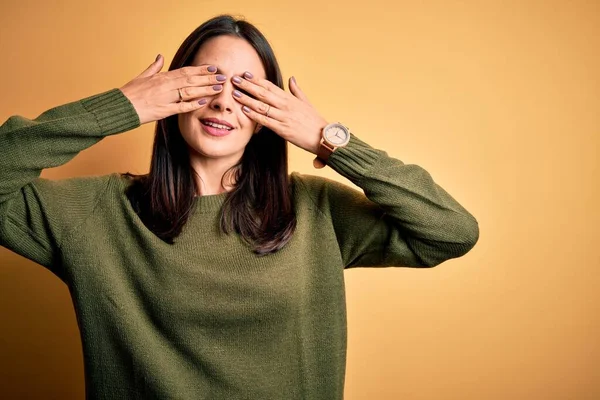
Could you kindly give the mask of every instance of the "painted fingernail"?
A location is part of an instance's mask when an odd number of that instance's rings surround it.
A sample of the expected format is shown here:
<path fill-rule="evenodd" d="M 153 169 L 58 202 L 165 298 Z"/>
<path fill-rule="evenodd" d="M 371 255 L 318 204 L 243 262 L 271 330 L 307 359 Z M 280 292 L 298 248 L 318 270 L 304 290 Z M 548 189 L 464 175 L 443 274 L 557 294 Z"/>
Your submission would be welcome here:
<path fill-rule="evenodd" d="M 221 85 L 214 85 L 213 88 L 213 90 L 218 91 L 219 91 L 224 87 Z"/>
<path fill-rule="evenodd" d="M 252 74 L 249 72 L 245 72 L 244 75 L 244 77 L 248 79 L 252 79 L 253 78 L 253 74 Z"/>
<path fill-rule="evenodd" d="M 210 72 L 213 73 L 217 71 L 217 67 L 213 66 L 210 66 L 206 69 Z"/>
<path fill-rule="evenodd" d="M 202 99 L 198 101 L 199 106 L 200 105 L 203 105 L 207 103 L 207 100 L 206 99 Z"/>
<path fill-rule="evenodd" d="M 236 76 L 232 78 L 232 79 L 234 83 L 238 84 L 242 83 L 242 79 L 240 77 Z"/>
<path fill-rule="evenodd" d="M 233 93 L 234 96 L 240 98 L 242 97 L 242 93 L 237 90 L 234 90 Z"/>
<path fill-rule="evenodd" d="M 244 111 L 248 113 L 250 112 L 250 108 L 246 106 L 244 106 L 242 107 L 243 111 Z"/>
<path fill-rule="evenodd" d="M 224 75 L 217 75 L 216 78 L 216 80 L 220 82 L 223 82 L 228 78 Z"/>
<path fill-rule="evenodd" d="M 294 76 L 292 76 L 291 79 L 296 86 L 297 84 L 297 82 Z"/>

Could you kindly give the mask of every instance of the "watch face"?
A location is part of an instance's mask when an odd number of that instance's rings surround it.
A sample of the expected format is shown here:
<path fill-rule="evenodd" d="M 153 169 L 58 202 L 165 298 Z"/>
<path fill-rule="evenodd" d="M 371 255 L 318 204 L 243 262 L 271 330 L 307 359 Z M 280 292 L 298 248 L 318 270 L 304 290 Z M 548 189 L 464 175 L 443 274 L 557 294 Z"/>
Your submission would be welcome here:
<path fill-rule="evenodd" d="M 347 128 L 340 124 L 330 124 L 324 131 L 324 138 L 330 143 L 335 146 L 339 146 L 344 145 L 348 142 L 350 138 L 350 134 Z"/>

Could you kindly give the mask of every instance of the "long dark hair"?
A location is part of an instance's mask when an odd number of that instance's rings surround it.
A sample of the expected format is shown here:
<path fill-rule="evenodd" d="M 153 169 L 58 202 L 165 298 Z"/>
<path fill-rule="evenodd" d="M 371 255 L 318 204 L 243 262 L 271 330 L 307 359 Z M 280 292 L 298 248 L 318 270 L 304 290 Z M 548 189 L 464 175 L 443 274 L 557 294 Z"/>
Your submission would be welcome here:
<path fill-rule="evenodd" d="M 252 245 L 255 253 L 262 255 L 278 251 L 289 241 L 296 227 L 296 219 L 292 203 L 288 170 L 287 142 L 268 128 L 262 127 L 260 131 L 252 136 L 239 163 L 230 170 L 235 178 L 235 186 L 227 195 L 221 211 L 220 221 L 221 229 L 227 233 L 236 232 Z M 147 175 L 122 174 L 133 180 L 126 193 L 133 207 L 146 226 L 165 242 L 172 244 L 189 218 L 197 190 L 189 158 L 189 151 L 179 129 L 176 115 L 157 121 L 150 171 Z M 256 50 L 264 66 L 267 79 L 281 88 L 283 84 L 281 72 L 273 51 L 267 40 L 257 28 L 248 22 L 229 15 L 221 15 L 204 22 L 186 38 L 176 53 L 168 70 L 172 70 L 190 65 L 201 46 L 208 40 L 217 36 L 230 35 L 244 39 Z"/>

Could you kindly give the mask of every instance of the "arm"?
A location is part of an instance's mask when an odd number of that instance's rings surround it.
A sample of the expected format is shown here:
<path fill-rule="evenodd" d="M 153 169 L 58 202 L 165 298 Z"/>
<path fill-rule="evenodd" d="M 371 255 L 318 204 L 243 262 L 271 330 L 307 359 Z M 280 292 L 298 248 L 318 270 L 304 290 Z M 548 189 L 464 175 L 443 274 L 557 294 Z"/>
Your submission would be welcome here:
<path fill-rule="evenodd" d="M 91 212 L 99 194 L 104 188 L 106 180 L 101 178 L 84 178 L 55 181 L 39 178 L 42 169 L 63 165 L 79 153 L 107 136 L 129 130 L 139 126 L 139 118 L 133 106 L 120 90 L 114 89 L 101 94 L 50 109 L 33 120 L 18 116 L 10 117 L 0 128 L 0 147 L 2 154 L 0 158 L 0 244 L 50 269 L 63 237 Z"/>
<path fill-rule="evenodd" d="M 474 217 L 436 183 L 424 169 L 415 165 L 406 165 L 352 136 L 348 145 L 335 151 L 329 158 L 329 165 L 364 190 L 365 195 L 330 181 L 323 187 L 309 179 L 307 183 L 308 189 L 321 211 L 331 218 L 337 236 L 345 266 L 370 265 L 400 265 L 420 267 L 435 266 L 448 259 L 461 256 L 474 246 L 479 236 L 478 224 Z M 250 96 L 240 94 L 234 98 L 242 104 L 246 115 L 262 126 L 266 126 L 291 143 L 317 155 L 322 129 L 329 124 L 311 104 L 292 76 L 289 82 L 290 93 L 286 92 L 271 82 L 246 73 L 243 79 L 233 79 L 234 85 L 245 90 Z"/>
<path fill-rule="evenodd" d="M 364 194 L 340 183 L 321 179 L 321 187 L 317 189 L 320 193 L 315 199 L 320 210 L 331 218 L 345 266 L 390 266 L 433 267 L 446 260 L 464 255 L 475 245 L 479 236 L 478 224 L 475 218 L 434 181 L 426 170 L 416 165 L 407 165 L 389 156 L 383 151 L 373 148 L 353 135 L 347 146 L 336 150 L 329 158 L 328 165 L 336 171 L 364 190 Z"/>
<path fill-rule="evenodd" d="M 212 86 L 217 82 L 216 66 L 189 66 L 162 73 L 164 60 L 160 55 L 145 71 L 122 87 L 48 110 L 33 120 L 18 116 L 10 117 L 0 128 L 0 232 L 0 244 L 40 264 L 52 269 L 60 245 L 92 212 L 108 182 L 105 177 L 91 178 L 81 178 L 53 181 L 38 178 L 43 169 L 62 165 L 106 136 L 130 130 L 144 123 L 156 121 L 181 113 L 193 112 L 206 106 L 208 98 L 216 93 Z"/>

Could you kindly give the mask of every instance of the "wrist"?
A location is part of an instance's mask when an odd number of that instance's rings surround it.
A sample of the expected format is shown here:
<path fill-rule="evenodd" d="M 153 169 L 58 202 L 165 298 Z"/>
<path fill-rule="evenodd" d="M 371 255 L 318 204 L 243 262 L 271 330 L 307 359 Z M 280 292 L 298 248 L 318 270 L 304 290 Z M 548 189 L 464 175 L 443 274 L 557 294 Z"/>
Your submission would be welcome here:
<path fill-rule="evenodd" d="M 317 155 L 323 139 L 323 131 L 325 127 L 329 124 L 327 121 L 323 121 L 319 127 L 318 132 L 312 137 L 315 137 L 315 141 L 314 141 L 310 151 L 312 154 Z"/>
<path fill-rule="evenodd" d="M 322 129 L 321 137 L 315 154 L 317 156 L 313 161 L 313 166 L 318 169 L 323 168 L 327 163 L 331 155 L 337 148 L 346 146 L 350 139 L 350 130 L 345 126 L 338 122 L 334 123 L 328 124 Z"/>

